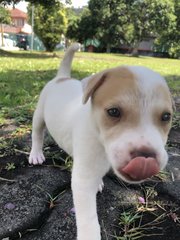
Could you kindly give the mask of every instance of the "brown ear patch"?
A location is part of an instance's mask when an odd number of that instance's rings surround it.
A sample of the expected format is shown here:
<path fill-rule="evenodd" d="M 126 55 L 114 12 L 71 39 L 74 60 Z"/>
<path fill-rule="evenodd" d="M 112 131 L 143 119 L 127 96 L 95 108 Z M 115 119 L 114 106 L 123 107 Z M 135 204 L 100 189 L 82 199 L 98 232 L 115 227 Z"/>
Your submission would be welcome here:
<path fill-rule="evenodd" d="M 107 83 L 108 87 L 107 91 L 113 93 L 114 91 L 117 92 L 121 86 L 126 85 L 126 89 L 128 87 L 129 89 L 133 87 L 135 81 L 134 80 L 135 78 L 133 74 L 125 67 L 118 67 L 110 69 L 101 72 L 94 75 L 89 79 L 87 84 L 84 90 L 84 94 L 83 101 L 84 105 L 87 102 L 90 97 L 93 97 L 96 91 L 97 90 L 98 90 L 101 85 L 104 85 L 104 81 L 105 82 Z M 106 79 L 109 81 L 105 81 Z"/>
<path fill-rule="evenodd" d="M 129 71 L 128 68 L 124 67 L 120 67 L 112 69 L 111 69 L 106 72 L 106 81 L 103 83 L 101 87 L 97 89 L 93 96 L 93 103 L 98 106 L 105 106 L 115 100 L 125 98 L 130 98 L 129 101 L 130 99 L 129 105 L 132 101 L 136 101 L 137 98 L 138 100 L 140 96 L 138 95 L 139 91 L 139 88 L 135 77 L 132 72 Z"/>
<path fill-rule="evenodd" d="M 96 74 L 90 78 L 85 89 L 83 99 L 83 104 L 85 104 L 88 100 L 99 87 L 104 81 L 106 77 L 106 73 L 105 72 L 101 72 L 101 73 Z"/>

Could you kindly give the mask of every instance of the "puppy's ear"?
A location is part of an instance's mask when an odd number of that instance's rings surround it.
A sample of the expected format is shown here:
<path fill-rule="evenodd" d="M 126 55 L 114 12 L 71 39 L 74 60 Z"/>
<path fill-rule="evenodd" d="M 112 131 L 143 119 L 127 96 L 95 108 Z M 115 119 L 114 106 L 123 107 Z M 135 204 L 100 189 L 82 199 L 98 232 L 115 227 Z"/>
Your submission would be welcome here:
<path fill-rule="evenodd" d="M 97 74 L 96 74 L 88 78 L 84 79 L 84 81 L 82 82 L 84 94 L 83 97 L 83 104 L 85 104 L 88 100 L 100 86 L 104 81 L 106 77 L 106 72 L 102 72 Z"/>

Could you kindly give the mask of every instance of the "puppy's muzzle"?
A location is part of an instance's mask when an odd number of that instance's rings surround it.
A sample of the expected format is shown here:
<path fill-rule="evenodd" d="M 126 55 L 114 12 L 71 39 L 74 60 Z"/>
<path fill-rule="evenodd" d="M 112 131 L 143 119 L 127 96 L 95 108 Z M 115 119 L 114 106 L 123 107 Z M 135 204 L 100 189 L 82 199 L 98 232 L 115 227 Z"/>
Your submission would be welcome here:
<path fill-rule="evenodd" d="M 145 149 L 143 148 L 131 152 L 131 160 L 127 165 L 120 169 L 118 170 L 130 180 L 133 181 L 139 181 L 152 177 L 152 176 L 157 174 L 160 170 L 160 167 L 157 160 L 155 152 L 149 149 Z"/>

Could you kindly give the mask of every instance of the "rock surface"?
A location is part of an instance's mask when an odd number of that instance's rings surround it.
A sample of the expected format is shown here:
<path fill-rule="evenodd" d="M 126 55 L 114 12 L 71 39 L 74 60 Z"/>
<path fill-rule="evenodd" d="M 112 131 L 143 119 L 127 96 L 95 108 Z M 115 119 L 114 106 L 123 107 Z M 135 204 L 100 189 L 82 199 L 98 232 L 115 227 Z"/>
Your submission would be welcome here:
<path fill-rule="evenodd" d="M 12 240 L 16 239 L 29 240 L 76 240 L 75 216 L 72 199 L 72 195 L 70 187 L 70 174 L 66 171 L 62 171 L 58 168 L 45 166 L 31 167 L 27 166 L 14 173 L 14 182 L 1 182 L 0 189 L 0 239 Z M 161 240 L 159 239 L 167 240 L 165 239 L 177 240 L 180 235 L 180 226 L 178 217 L 180 216 L 179 205 L 180 207 L 180 189 L 179 174 L 173 182 L 169 180 L 164 182 L 158 180 L 150 181 L 140 186 L 136 186 L 126 185 L 118 180 L 110 173 L 105 179 L 105 187 L 102 193 L 98 193 L 97 199 L 99 220 L 102 230 L 102 240 L 110 239 L 108 240 L 118 239 L 114 236 L 123 236 L 122 231 L 124 226 L 119 222 L 123 212 L 127 213 L 133 209 L 144 208 L 144 205 L 139 203 L 138 198 L 144 195 L 145 189 L 150 188 L 156 193 L 155 197 L 160 203 L 158 208 L 155 202 L 147 204 L 149 208 L 156 208 L 156 210 L 139 210 L 139 215 L 143 214 L 143 224 L 148 224 L 147 226 L 158 235 L 146 237 L 153 232 L 145 230 L 145 237 L 139 239 Z M 171 156 L 168 166 L 169 172 L 176 171 L 179 166 L 179 156 Z M 155 214 L 164 215 L 163 222 L 159 221 L 158 225 L 154 224 L 151 211 Z M 177 218 L 173 220 L 173 216 Z"/>

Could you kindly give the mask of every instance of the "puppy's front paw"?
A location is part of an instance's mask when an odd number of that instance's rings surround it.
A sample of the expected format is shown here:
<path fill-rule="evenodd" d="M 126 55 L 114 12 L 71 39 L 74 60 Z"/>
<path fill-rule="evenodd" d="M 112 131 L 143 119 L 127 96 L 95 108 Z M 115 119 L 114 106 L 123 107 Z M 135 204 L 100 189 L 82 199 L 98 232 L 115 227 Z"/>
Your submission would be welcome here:
<path fill-rule="evenodd" d="M 42 164 L 45 160 L 45 158 L 42 151 L 36 152 L 35 153 L 32 149 L 29 157 L 29 164 L 38 165 Z"/>

